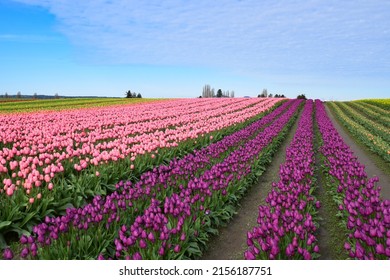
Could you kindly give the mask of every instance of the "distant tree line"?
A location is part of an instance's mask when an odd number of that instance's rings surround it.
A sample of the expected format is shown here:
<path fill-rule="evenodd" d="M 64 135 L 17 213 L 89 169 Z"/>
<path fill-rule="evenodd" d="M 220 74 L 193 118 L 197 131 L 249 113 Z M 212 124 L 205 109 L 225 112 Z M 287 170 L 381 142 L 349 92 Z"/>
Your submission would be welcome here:
<path fill-rule="evenodd" d="M 142 96 L 139 92 L 138 94 L 135 92 L 132 93 L 129 89 L 126 93 L 126 98 L 142 98 Z"/>
<path fill-rule="evenodd" d="M 235 93 L 232 89 L 232 91 L 226 90 L 228 91 L 223 91 L 222 89 L 218 89 L 216 93 L 215 94 L 215 89 L 210 87 L 210 85 L 207 84 L 203 87 L 202 94 L 200 97 L 201 98 L 214 98 L 212 97 L 222 98 L 220 97 L 229 98 L 227 97 L 233 98 L 235 97 Z"/>
<path fill-rule="evenodd" d="M 47 95 L 35 93 L 31 95 L 22 95 L 22 94 L 19 90 L 17 93 L 13 95 L 6 92 L 4 94 L 0 94 L 0 98 L 3 98 L 8 99 L 6 98 L 13 99 L 49 99 L 76 98 L 104 98 L 106 97 L 94 96 L 61 96 L 57 93 L 56 93 L 53 95 Z"/>
<path fill-rule="evenodd" d="M 1 95 L 0 98 L 15 98 L 19 99 L 26 98 L 32 98 L 36 99 L 37 97 L 37 93 L 34 93 L 34 95 L 32 97 L 27 95 L 28 96 L 22 96 L 21 92 L 19 91 L 14 95 L 9 95 L 8 92 L 5 92 L 5 94 Z"/>
<path fill-rule="evenodd" d="M 258 95 L 258 97 L 263 98 L 269 97 L 270 98 L 274 97 L 275 98 L 285 98 L 285 95 L 283 94 L 277 94 L 273 95 L 272 93 L 268 93 L 267 89 L 263 89 L 262 93 Z"/>

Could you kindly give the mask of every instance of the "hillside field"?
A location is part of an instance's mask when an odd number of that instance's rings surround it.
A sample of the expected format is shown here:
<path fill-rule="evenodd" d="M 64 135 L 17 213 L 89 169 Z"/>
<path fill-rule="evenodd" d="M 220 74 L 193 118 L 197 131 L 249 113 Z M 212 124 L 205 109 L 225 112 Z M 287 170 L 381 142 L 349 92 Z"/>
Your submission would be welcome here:
<path fill-rule="evenodd" d="M 372 99 L 344 102 L 278 98 L 223 98 L 169 99 L 82 98 L 74 99 L 30 100 L 0 102 L 0 259 L 88 260 L 105 259 L 286 259 L 390 259 L 390 99 Z"/>

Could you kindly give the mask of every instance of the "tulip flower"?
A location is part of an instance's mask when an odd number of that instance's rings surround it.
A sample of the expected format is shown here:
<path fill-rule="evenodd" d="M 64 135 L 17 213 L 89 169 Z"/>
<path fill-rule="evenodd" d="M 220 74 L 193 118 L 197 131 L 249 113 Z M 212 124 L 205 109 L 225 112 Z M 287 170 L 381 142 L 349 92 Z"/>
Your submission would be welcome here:
<path fill-rule="evenodd" d="M 165 252 L 165 251 L 164 247 L 160 247 L 158 251 L 158 253 L 160 256 L 164 256 Z"/>
<path fill-rule="evenodd" d="M 245 251 L 244 255 L 245 259 L 250 260 L 254 260 L 256 259 L 255 255 L 250 251 L 248 250 L 246 251 Z"/>
<path fill-rule="evenodd" d="M 10 250 L 12 249 L 6 248 L 3 253 L 3 257 L 5 260 L 9 260 L 13 259 L 13 252 Z"/>
<path fill-rule="evenodd" d="M 174 252 L 177 253 L 179 253 L 181 249 L 180 245 L 178 243 L 174 248 Z"/>

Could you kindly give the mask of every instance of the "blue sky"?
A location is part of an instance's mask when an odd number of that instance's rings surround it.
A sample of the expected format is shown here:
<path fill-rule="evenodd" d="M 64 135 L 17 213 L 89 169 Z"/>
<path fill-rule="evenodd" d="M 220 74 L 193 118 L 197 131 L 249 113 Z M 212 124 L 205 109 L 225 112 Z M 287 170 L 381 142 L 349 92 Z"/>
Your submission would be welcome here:
<path fill-rule="evenodd" d="M 225 0 L 213 1 L 199 0 L 195 1 L 175 0 L 160 1 L 104 0 L 22 0 L 8 1 L 0 0 L 0 94 L 8 93 L 39 94 L 122 96 L 127 89 L 141 93 L 146 97 L 195 97 L 200 95 L 204 84 L 209 84 L 217 89 L 234 90 L 237 96 L 256 96 L 266 87 L 270 93 L 282 93 L 290 97 L 303 93 L 309 98 L 348 100 L 375 97 L 379 98 L 390 97 L 390 1 L 361 0 L 349 1 L 295 1 Z"/>

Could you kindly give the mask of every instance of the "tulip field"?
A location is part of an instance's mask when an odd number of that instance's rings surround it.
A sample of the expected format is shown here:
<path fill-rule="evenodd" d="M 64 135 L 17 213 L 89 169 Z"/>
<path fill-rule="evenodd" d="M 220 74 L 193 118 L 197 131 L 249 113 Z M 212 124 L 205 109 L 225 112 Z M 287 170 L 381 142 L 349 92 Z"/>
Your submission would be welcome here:
<path fill-rule="evenodd" d="M 192 99 L 147 100 L 122 104 L 113 101 L 89 100 L 84 104 L 79 99 L 68 105 L 36 103 L 29 109 L 23 110 L 24 102 L 8 102 L 0 105 L 0 249 L 2 259 L 106 260 L 111 259 L 139 260 L 144 259 L 199 259 L 207 249 L 211 237 L 217 235 L 221 226 L 229 227 L 229 222 L 233 219 L 240 201 L 257 182 L 275 156 L 285 157 L 285 162 L 279 168 L 279 181 L 274 182 L 264 204 L 259 203 L 257 225 L 241 233 L 247 236 L 247 248 L 241 253 L 244 259 L 320 259 L 322 250 L 327 246 L 319 236 L 319 220 L 329 218 L 318 211 L 325 205 L 337 213 L 335 230 L 343 234 L 332 238 L 342 249 L 346 259 L 390 259 L 390 201 L 381 199 L 378 178 L 368 178 L 362 165 L 334 128 L 321 101 L 273 98 L 201 98 Z M 389 155 L 388 115 L 380 113 L 387 110 L 386 106 L 356 104 L 330 104 L 337 117 L 354 129 L 365 129 L 361 137 L 373 136 L 373 150 L 387 160 Z M 293 130 L 294 124 L 297 128 L 285 154 L 278 152 L 281 144 Z M 328 199 L 318 195 L 319 179 Z"/>
<path fill-rule="evenodd" d="M 57 111 L 73 109 L 86 108 L 108 106 L 124 104 L 131 104 L 148 102 L 153 101 L 157 101 L 160 99 L 143 99 L 133 98 L 129 99 L 125 98 L 70 98 L 66 99 L 48 99 L 44 101 L 36 99 L 0 99 L 0 113 L 19 113 L 45 111 Z"/>
<path fill-rule="evenodd" d="M 372 102 L 368 103 L 360 102 L 332 102 L 329 104 L 331 109 L 342 123 L 351 133 L 359 141 L 383 159 L 387 164 L 390 169 L 390 117 L 389 110 L 384 109 L 386 104 L 384 101 L 380 102 L 378 100 L 374 102 L 371 100 L 366 100 Z M 370 103 L 378 104 L 375 106 Z"/>

